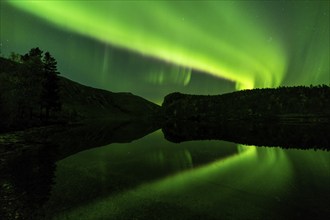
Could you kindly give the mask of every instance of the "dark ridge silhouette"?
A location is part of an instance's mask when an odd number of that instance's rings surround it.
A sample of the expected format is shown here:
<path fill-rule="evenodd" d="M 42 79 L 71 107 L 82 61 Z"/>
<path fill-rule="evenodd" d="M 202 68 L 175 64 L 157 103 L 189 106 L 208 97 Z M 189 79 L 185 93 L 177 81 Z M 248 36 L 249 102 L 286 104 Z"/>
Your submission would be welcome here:
<path fill-rule="evenodd" d="M 314 87 L 305 87 L 301 86 L 295 87 L 282 87 L 274 89 L 261 89 L 247 90 L 214 96 L 190 95 L 175 93 L 169 95 L 165 97 L 162 107 L 164 120 L 163 131 L 166 138 L 171 141 L 176 142 L 195 140 L 215 139 L 250 145 L 265 146 L 278 146 L 286 148 L 313 149 L 330 150 L 330 138 L 328 134 L 330 133 L 330 88 L 325 85 Z"/>
<path fill-rule="evenodd" d="M 100 118 L 120 119 L 153 117 L 160 110 L 159 106 L 142 98 L 129 93 L 115 93 L 82 85 L 60 76 L 53 74 L 49 80 L 43 80 L 42 72 L 38 74 L 39 66 L 29 63 L 22 63 L 16 62 L 0 57 L 0 63 L 1 67 L 0 74 L 0 133 L 21 130 L 34 127 L 56 124 L 62 124 Z M 57 100 L 57 95 L 52 90 L 48 91 L 41 88 L 44 84 L 46 89 L 52 86 L 54 80 L 58 86 L 59 100 Z M 56 61 L 49 58 L 50 66 L 45 73 L 57 70 L 54 66 Z M 41 96 L 40 101 L 37 97 Z M 54 105 L 58 107 L 51 107 Z"/>
<path fill-rule="evenodd" d="M 163 112 L 166 119 L 175 120 L 208 121 L 209 122 L 223 120 L 257 120 L 262 121 L 264 120 L 297 122 L 308 121 L 316 122 L 314 121 L 329 122 L 330 116 L 330 89 L 327 85 L 306 87 L 302 86 L 292 87 L 267 88 L 263 89 L 244 90 L 225 94 L 212 96 L 200 95 L 190 95 L 178 93 L 173 93 L 166 96 L 162 105 Z"/>
<path fill-rule="evenodd" d="M 70 80 L 63 77 L 64 78 L 60 78 L 61 96 L 66 109 L 80 118 L 85 119 L 116 118 L 114 119 L 123 118 L 125 119 L 130 118 L 144 118 L 156 115 L 161 107 L 140 97 L 128 92 L 123 92 L 117 93 L 85 86 Z"/>

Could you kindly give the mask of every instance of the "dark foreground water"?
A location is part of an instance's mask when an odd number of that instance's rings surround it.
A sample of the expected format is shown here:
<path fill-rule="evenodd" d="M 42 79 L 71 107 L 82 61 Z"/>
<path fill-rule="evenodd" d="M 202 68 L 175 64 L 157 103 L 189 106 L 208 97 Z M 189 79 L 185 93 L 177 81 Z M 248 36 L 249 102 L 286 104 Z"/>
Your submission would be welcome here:
<path fill-rule="evenodd" d="M 131 143 L 111 144 L 79 152 L 58 161 L 55 152 L 49 153 L 49 150 L 39 150 L 9 163 L 10 170 L 2 174 L 2 207 L 7 210 L 6 219 L 29 219 L 123 219 L 235 219 L 326 219 L 330 214 L 330 152 L 309 150 L 286 150 L 275 148 L 244 146 L 222 141 L 192 141 L 176 144 L 163 139 L 163 132 L 159 130 Z"/>

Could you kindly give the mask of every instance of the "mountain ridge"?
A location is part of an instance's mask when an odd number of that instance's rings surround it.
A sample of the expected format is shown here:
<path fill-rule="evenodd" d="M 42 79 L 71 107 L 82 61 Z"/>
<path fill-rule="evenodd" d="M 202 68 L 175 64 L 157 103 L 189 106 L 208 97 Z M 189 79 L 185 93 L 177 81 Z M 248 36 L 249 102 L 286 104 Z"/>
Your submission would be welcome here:
<path fill-rule="evenodd" d="M 50 123 L 65 123 L 73 121 L 90 120 L 88 119 L 103 118 L 117 120 L 128 120 L 136 118 L 145 118 L 155 116 L 161 107 L 141 97 L 128 92 L 117 93 L 80 84 L 64 77 L 58 76 L 59 89 L 60 99 L 62 103 L 61 111 L 54 113 L 54 117 Z M 40 119 L 38 113 L 38 107 L 34 106 L 34 115 L 24 116 L 20 116 L 20 102 L 23 96 L 29 96 L 29 94 L 25 94 L 21 85 L 25 78 L 29 77 L 25 71 L 26 67 L 22 64 L 0 57 L 0 115 L 1 119 L 0 124 L 0 132 L 21 130 L 32 127 L 40 126 L 45 124 Z"/>

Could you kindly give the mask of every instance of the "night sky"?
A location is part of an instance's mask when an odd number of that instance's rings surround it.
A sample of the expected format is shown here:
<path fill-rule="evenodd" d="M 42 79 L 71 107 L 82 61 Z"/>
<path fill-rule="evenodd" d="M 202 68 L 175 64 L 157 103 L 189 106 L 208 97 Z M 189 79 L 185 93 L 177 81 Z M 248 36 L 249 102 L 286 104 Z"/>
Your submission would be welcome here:
<path fill-rule="evenodd" d="M 198 94 L 217 94 L 242 89 L 261 87 L 274 87 L 282 85 L 330 84 L 329 61 L 329 1 L 144 1 L 1 1 L 1 43 L 1 56 L 9 56 L 10 52 L 25 53 L 35 46 L 49 52 L 58 60 L 58 68 L 62 75 L 83 84 L 116 92 L 122 91 L 134 93 L 157 103 L 161 103 L 165 95 L 175 91 Z"/>
<path fill-rule="evenodd" d="M 165 95 L 176 91 L 194 94 L 220 94 L 241 89 L 284 86 L 330 84 L 330 33 L 330 2 L 326 0 L 231 1 L 107 1 L 103 0 L 39 1 L 0 1 L 0 55 L 6 57 L 12 52 L 24 54 L 34 47 L 39 47 L 44 51 L 48 51 L 56 58 L 61 75 L 85 85 L 117 92 L 131 92 L 161 105 Z M 119 204 L 120 208 L 130 207 L 122 204 L 131 204 L 141 198 L 151 198 L 157 195 L 161 198 L 168 196 L 169 201 L 177 200 L 178 195 L 191 200 L 187 210 L 203 209 L 212 203 L 212 208 L 219 200 L 232 209 L 232 204 L 247 195 L 267 195 L 267 201 L 271 201 L 278 206 L 287 204 L 282 198 L 291 192 L 304 195 L 300 190 L 315 193 L 300 177 L 310 175 L 310 183 L 316 188 L 326 189 L 329 172 L 329 153 L 320 151 L 314 152 L 307 151 L 283 150 L 275 148 L 258 148 L 238 145 L 238 153 L 198 168 L 139 186 L 134 192 L 126 191 L 114 197 L 104 197 L 86 204 L 85 208 L 67 209 L 74 216 L 83 216 L 108 214 L 112 204 Z M 134 161 L 141 156 L 150 164 L 148 159 L 171 154 L 170 162 L 180 165 L 187 161 L 192 161 L 188 145 L 172 145 L 173 152 L 180 152 L 179 156 L 172 156 L 169 144 L 162 139 L 163 135 L 158 131 L 147 138 L 134 141 L 132 145 L 126 144 L 109 148 L 98 148 L 96 152 L 84 151 L 91 157 L 73 157 L 73 165 L 64 161 L 57 164 L 57 170 L 65 170 L 67 166 L 78 171 L 79 175 L 62 176 L 63 185 L 67 187 L 68 179 L 88 176 L 87 181 L 91 180 L 90 174 L 94 173 L 96 181 L 102 182 L 105 175 L 109 175 L 108 169 L 114 164 L 111 158 L 123 162 Z M 210 144 L 210 142 L 194 142 L 197 149 Z M 217 195 L 219 189 L 233 193 Z M 130 160 L 117 157 L 119 151 Z M 87 167 L 86 175 L 78 162 Z M 214 147 L 230 145 L 216 142 Z M 211 187 L 205 191 L 203 183 L 208 183 Z M 263 204 L 255 210 L 267 207 Z M 295 184 L 302 187 L 294 190 Z M 306 196 L 305 200 L 315 201 Z M 245 207 L 243 202 L 242 210 L 253 205 Z M 263 201 L 261 197 L 257 196 L 257 200 Z M 243 196 L 236 197 L 241 191 Z M 59 193 L 62 201 L 64 195 Z"/>

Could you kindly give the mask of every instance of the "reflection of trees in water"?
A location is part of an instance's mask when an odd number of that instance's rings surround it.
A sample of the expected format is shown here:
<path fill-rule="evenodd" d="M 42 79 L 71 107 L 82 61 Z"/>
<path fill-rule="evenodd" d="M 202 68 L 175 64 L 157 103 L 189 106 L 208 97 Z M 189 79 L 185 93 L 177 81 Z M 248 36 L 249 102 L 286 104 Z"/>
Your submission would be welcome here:
<path fill-rule="evenodd" d="M 33 150 L 28 150 L 20 152 L 18 156 L 10 159 L 1 170 L 1 189 L 0 193 L 1 203 L 0 215 L 4 217 L 4 219 L 41 219 L 43 215 L 42 206 L 49 198 L 55 170 L 54 153 L 49 149 L 55 149 L 55 146 L 45 145 L 41 145 L 39 146 L 33 146 Z"/>
<path fill-rule="evenodd" d="M 330 132 L 330 127 L 328 123 L 293 123 L 287 122 L 285 123 L 273 121 L 258 122 L 246 120 L 226 121 L 205 122 L 183 121 L 178 120 L 176 121 L 169 121 L 162 129 L 166 139 L 173 142 L 180 142 L 192 140 L 204 140 L 211 139 L 224 140 L 247 145 L 266 146 L 278 146 L 283 148 L 312 149 L 329 150 L 330 144 L 330 139 L 328 135 Z"/>
<path fill-rule="evenodd" d="M 55 169 L 55 162 L 83 150 L 101 146 L 116 142 L 129 142 L 139 138 L 157 129 L 159 125 L 150 124 L 149 120 L 127 121 L 103 121 L 92 121 L 86 124 L 67 126 L 58 126 L 32 129 L 21 133 L 14 137 L 19 141 L 19 143 L 8 141 L 10 143 L 5 143 L 9 150 L 14 149 L 20 153 L 11 153 L 12 156 L 7 156 L 5 162 L 0 161 L 0 171 L 1 175 L 0 184 L 1 189 L 0 194 L 0 217 L 5 216 L 5 219 L 37 219 L 44 218 L 44 213 L 43 208 L 47 209 L 44 204 L 49 200 Z M 115 186 L 128 185 L 120 180 L 115 179 L 113 184 L 108 187 Z M 88 201 L 89 197 L 85 196 L 83 202 Z M 90 187 L 97 191 L 99 186 Z M 47 142 L 52 144 L 40 144 L 40 142 Z M 32 142 L 38 144 L 23 144 Z M 93 199 L 96 193 L 91 193 Z"/>

